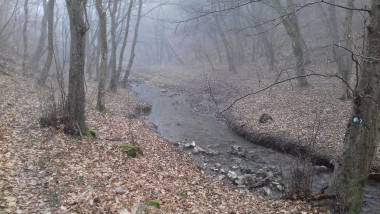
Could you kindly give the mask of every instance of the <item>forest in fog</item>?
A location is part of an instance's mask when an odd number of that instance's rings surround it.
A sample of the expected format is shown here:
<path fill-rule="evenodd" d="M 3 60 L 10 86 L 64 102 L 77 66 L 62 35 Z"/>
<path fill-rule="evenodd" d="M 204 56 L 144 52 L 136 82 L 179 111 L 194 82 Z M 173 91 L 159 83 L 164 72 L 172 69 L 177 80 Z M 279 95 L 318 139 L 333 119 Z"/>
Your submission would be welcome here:
<path fill-rule="evenodd" d="M 53 0 L 0 0 L 0 211 L 7 213 L 294 213 L 380 213 L 380 67 L 380 2 L 375 0 Z"/>

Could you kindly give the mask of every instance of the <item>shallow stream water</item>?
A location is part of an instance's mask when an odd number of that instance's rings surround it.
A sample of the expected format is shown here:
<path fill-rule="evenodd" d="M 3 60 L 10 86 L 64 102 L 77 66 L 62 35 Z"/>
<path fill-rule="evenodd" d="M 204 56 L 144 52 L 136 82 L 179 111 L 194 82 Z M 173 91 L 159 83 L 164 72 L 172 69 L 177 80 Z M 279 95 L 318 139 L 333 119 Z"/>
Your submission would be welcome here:
<path fill-rule="evenodd" d="M 152 104 L 152 112 L 147 118 L 157 126 L 158 132 L 171 142 L 178 144 L 179 141 L 184 144 L 194 142 L 201 148 L 209 148 L 220 153 L 216 155 L 193 154 L 192 149 L 184 149 L 184 151 L 189 153 L 201 165 L 211 168 L 216 164 L 220 164 L 222 169 L 226 172 L 230 171 L 238 171 L 238 167 L 246 167 L 255 169 L 266 168 L 281 172 L 284 184 L 289 181 L 291 173 L 297 163 L 296 159 L 292 156 L 284 154 L 274 150 L 251 143 L 238 135 L 228 128 L 226 124 L 208 116 L 197 113 L 190 107 L 187 101 L 188 96 L 176 91 L 170 91 L 155 86 L 147 85 L 142 79 L 138 80 L 135 79 L 131 85 L 133 91 L 142 99 Z M 366 214 L 380 214 L 380 183 L 370 180 L 365 190 L 365 196 L 361 213 Z M 331 170 L 324 170 L 314 173 L 312 190 L 317 191 L 327 185 L 331 177 Z M 246 153 L 245 157 L 239 157 L 229 152 L 232 146 L 240 146 Z M 268 197 L 277 198 L 281 196 L 281 191 L 272 191 Z M 252 192 L 256 194 L 264 195 L 262 189 L 254 189 Z M 221 172 L 215 172 L 217 176 Z"/>

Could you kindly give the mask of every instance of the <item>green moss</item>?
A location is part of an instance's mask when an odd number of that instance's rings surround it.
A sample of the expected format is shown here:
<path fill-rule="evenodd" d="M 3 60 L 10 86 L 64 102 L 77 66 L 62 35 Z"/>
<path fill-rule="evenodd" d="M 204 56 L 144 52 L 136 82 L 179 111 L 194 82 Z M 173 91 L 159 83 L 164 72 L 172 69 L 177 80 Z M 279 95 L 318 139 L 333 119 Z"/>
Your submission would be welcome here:
<path fill-rule="evenodd" d="M 77 184 L 80 185 L 84 185 L 85 183 L 84 177 L 83 176 L 79 176 L 76 181 Z"/>
<path fill-rule="evenodd" d="M 154 207 L 158 209 L 160 209 L 160 202 L 157 200 L 149 200 L 145 202 L 146 205 Z"/>
<path fill-rule="evenodd" d="M 188 198 L 188 194 L 185 190 L 184 192 L 181 192 L 180 195 L 183 199 L 187 199 Z"/>
<path fill-rule="evenodd" d="M 135 145 L 127 144 L 124 144 L 120 145 L 120 147 L 122 151 L 127 153 L 129 157 L 135 157 L 140 154 L 141 155 L 143 155 L 142 149 L 139 146 Z"/>
<path fill-rule="evenodd" d="M 98 111 L 101 112 L 103 114 L 108 114 L 112 115 L 112 111 L 108 108 L 105 107 L 100 110 Z"/>
<path fill-rule="evenodd" d="M 86 130 L 82 132 L 83 137 L 84 136 L 97 138 L 96 137 L 96 132 L 92 130 L 88 129 L 86 129 Z"/>

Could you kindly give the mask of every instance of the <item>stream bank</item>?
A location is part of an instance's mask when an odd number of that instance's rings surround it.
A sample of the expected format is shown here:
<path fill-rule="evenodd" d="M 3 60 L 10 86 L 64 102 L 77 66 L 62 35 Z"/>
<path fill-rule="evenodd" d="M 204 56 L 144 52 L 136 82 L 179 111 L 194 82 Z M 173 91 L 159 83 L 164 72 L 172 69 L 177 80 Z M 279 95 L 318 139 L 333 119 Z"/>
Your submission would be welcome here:
<path fill-rule="evenodd" d="M 237 134 L 224 123 L 208 116 L 200 114 L 193 110 L 187 100 L 188 96 L 178 91 L 170 90 L 146 84 L 143 79 L 134 78 L 131 85 L 132 89 L 140 98 L 151 103 L 153 107 L 151 113 L 147 118 L 156 125 L 158 132 L 183 151 L 191 155 L 197 163 L 207 169 L 221 180 L 228 184 L 234 185 L 238 191 L 250 191 L 255 194 L 270 198 L 276 199 L 283 195 L 286 189 L 289 189 L 290 182 L 293 178 L 292 173 L 297 166 L 303 167 L 303 163 L 298 161 L 293 157 L 279 152 L 273 149 L 254 144 L 246 140 Z M 370 180 L 366 190 L 362 213 L 380 213 L 380 184 Z M 312 166 L 313 180 L 312 191 L 318 191 L 327 185 L 331 175 L 331 170 L 323 166 Z"/>

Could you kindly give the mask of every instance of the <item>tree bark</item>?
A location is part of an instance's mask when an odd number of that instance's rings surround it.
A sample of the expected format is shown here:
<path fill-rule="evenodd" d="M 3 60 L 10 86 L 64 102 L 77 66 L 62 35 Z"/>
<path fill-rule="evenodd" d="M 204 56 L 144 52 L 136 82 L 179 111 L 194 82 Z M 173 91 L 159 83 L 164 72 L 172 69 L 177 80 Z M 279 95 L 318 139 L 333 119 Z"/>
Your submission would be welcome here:
<path fill-rule="evenodd" d="M 127 87 L 127 83 L 133 63 L 135 55 L 135 49 L 137 44 L 139 27 L 141 18 L 142 2 L 142 0 L 139 0 L 138 13 L 135 27 L 134 36 L 131 49 L 131 53 L 127 68 L 123 79 L 122 85 L 123 89 Z"/>
<path fill-rule="evenodd" d="M 53 56 L 54 52 L 53 42 L 54 24 L 54 10 L 55 0 L 49 0 L 47 7 L 48 7 L 47 11 L 48 31 L 48 53 L 46 61 L 43 69 L 41 73 L 40 72 L 40 77 L 38 81 L 38 83 L 40 86 L 44 85 L 48 76 L 52 63 Z"/>
<path fill-rule="evenodd" d="M 98 84 L 97 108 L 98 111 L 103 112 L 104 112 L 106 108 L 105 105 L 105 85 L 106 81 L 107 63 L 107 56 L 108 52 L 107 45 L 107 29 L 106 25 L 107 21 L 107 15 L 102 4 L 102 0 L 96 0 L 96 7 L 99 18 L 99 40 L 98 40 L 100 48 L 101 53 L 100 72 L 100 76 Z"/>
<path fill-rule="evenodd" d="M 120 52 L 119 57 L 118 67 L 117 72 L 117 76 L 116 74 L 117 79 L 116 84 L 117 84 L 121 74 L 123 61 L 124 57 L 125 49 L 127 44 L 128 34 L 129 36 L 130 21 L 132 10 L 134 0 L 130 0 L 127 13 L 126 24 L 124 36 L 123 41 Z M 116 86 L 117 88 L 117 85 Z"/>
<path fill-rule="evenodd" d="M 70 52 L 70 65 L 69 74 L 68 95 L 65 110 L 65 133 L 77 134 L 82 132 L 87 129 L 85 122 L 85 95 L 84 82 L 85 80 L 84 75 L 85 53 L 85 36 L 87 28 L 84 18 L 84 11 L 87 0 L 66 0 L 66 4 L 70 22 L 70 33 L 71 37 Z"/>
<path fill-rule="evenodd" d="M 376 0 L 371 0 L 370 22 L 367 27 L 368 31 L 366 39 L 365 56 L 363 60 L 363 69 L 359 83 L 358 90 L 353 99 L 353 109 L 352 114 L 363 119 L 360 124 L 349 123 L 345 134 L 343 150 L 336 163 L 331 189 L 336 194 L 339 201 L 342 205 L 343 213 L 347 213 L 354 214 L 359 213 L 363 196 L 364 188 L 374 158 L 380 141 L 380 110 L 379 106 L 380 98 L 380 68 L 379 64 L 380 52 L 380 2 Z"/>
<path fill-rule="evenodd" d="M 23 34 L 23 51 L 22 66 L 22 70 L 24 75 L 28 74 L 27 73 L 26 63 L 28 55 L 28 45 L 27 30 L 29 18 L 28 5 L 29 0 L 25 0 L 24 3 L 24 17 Z"/>
<path fill-rule="evenodd" d="M 302 36 L 299 28 L 298 19 L 296 15 L 297 14 L 291 13 L 293 14 L 288 14 L 283 8 L 279 1 L 275 0 L 272 1 L 273 5 L 274 3 L 274 8 L 278 13 L 281 16 L 288 16 L 288 18 L 283 20 L 283 24 L 288 35 L 291 39 L 292 41 L 292 45 L 293 53 L 296 59 L 296 72 L 297 76 L 304 76 L 306 73 L 304 67 L 305 63 L 304 60 L 303 49 L 303 45 L 301 40 L 301 36 Z M 301 77 L 299 78 L 298 79 L 298 85 L 301 87 L 305 87 L 309 85 L 306 77 Z M 293 0 L 287 0 L 288 4 L 288 8 L 292 10 L 292 7 L 294 4 Z"/>
<path fill-rule="evenodd" d="M 116 27 L 117 29 L 116 22 L 116 15 L 118 3 L 119 2 L 118 0 L 114 0 L 112 10 L 110 10 L 111 20 L 111 43 L 112 49 L 111 47 L 110 66 L 110 70 L 109 68 L 111 75 L 110 85 L 109 87 L 110 91 L 115 93 L 117 90 L 117 79 L 116 60 L 117 43 L 116 40 Z"/>

